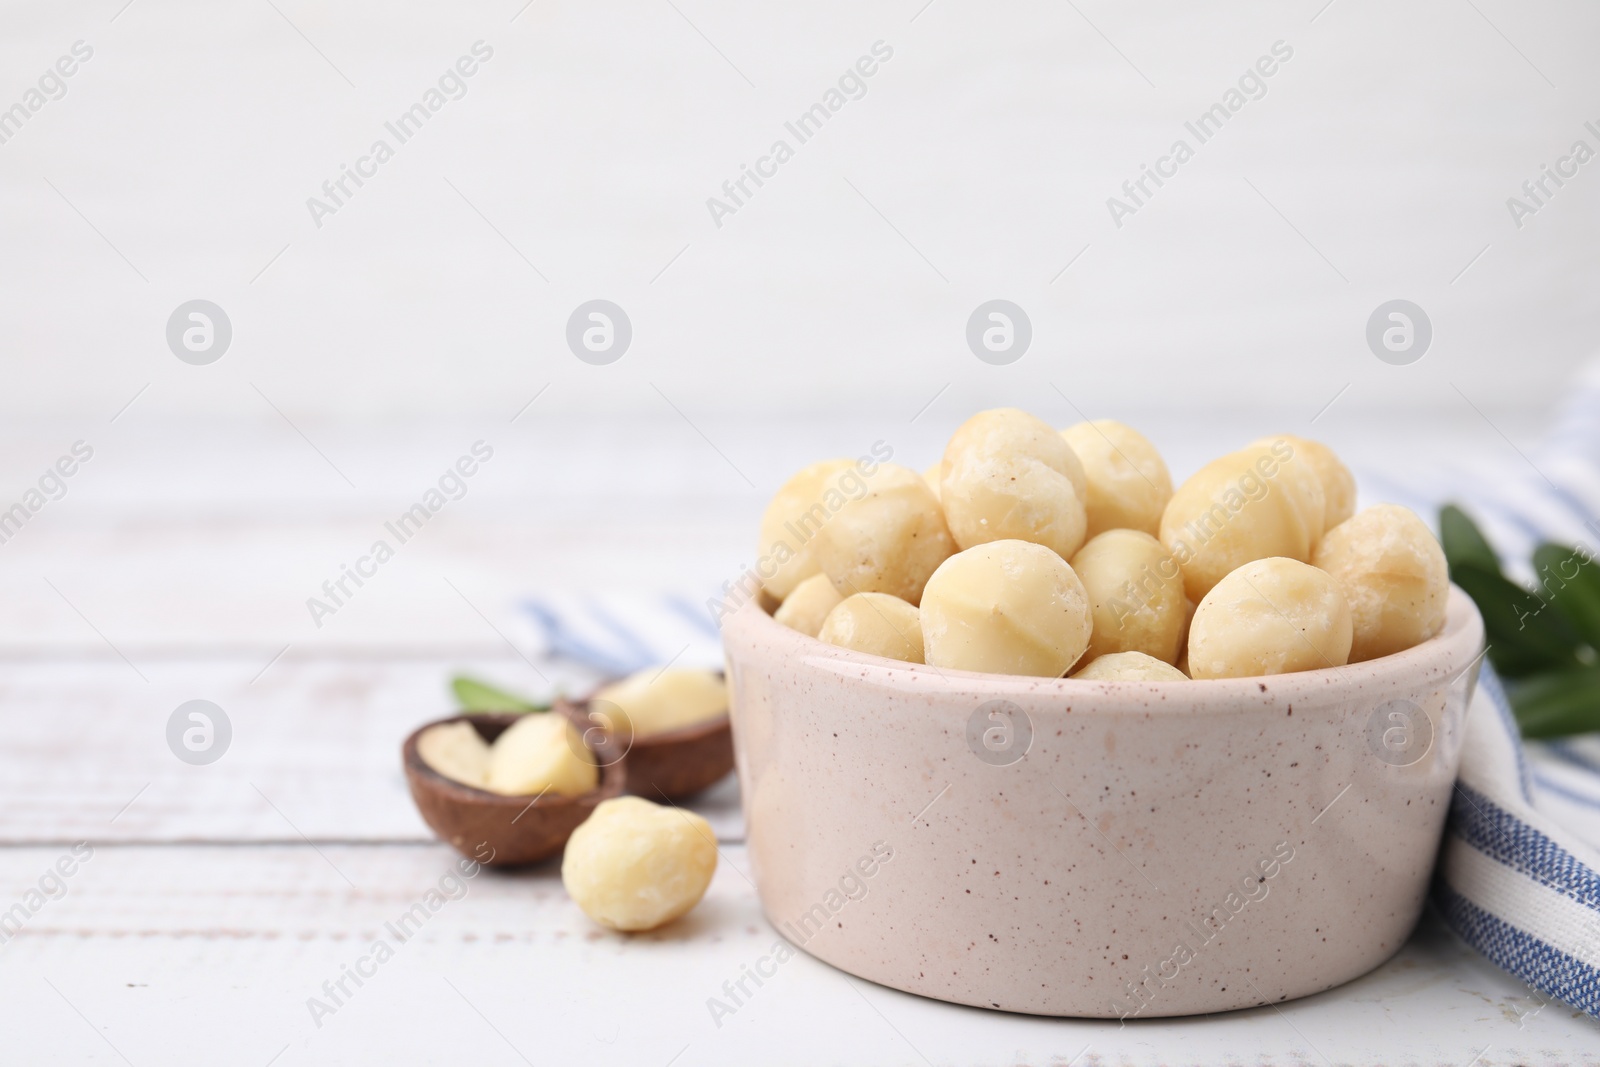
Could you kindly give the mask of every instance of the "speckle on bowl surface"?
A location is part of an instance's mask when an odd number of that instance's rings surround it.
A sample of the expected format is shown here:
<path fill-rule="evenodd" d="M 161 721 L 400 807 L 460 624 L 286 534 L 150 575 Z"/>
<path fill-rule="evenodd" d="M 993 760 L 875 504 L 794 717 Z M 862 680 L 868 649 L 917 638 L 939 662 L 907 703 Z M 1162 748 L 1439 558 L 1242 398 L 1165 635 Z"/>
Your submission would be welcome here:
<path fill-rule="evenodd" d="M 1188 1016 L 1315 994 L 1368 972 L 1398 951 L 1420 915 L 1447 811 L 1484 633 L 1471 599 L 1452 587 L 1444 630 L 1431 640 L 1397 655 L 1343 667 L 1261 678 L 1159 683 L 996 676 L 907 664 L 836 648 L 781 626 L 752 601 L 723 618 L 734 741 L 754 876 L 766 915 L 790 941 L 835 967 L 887 986 L 957 1003 L 1044 1015 L 1099 1017 Z"/>

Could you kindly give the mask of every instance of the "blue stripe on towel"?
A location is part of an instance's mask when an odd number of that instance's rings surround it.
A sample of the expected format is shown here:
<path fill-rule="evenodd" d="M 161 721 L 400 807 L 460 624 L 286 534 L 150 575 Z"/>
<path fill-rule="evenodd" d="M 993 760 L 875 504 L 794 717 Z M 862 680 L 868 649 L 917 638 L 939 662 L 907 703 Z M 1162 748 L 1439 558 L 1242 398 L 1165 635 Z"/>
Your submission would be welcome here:
<path fill-rule="evenodd" d="M 575 659 L 612 675 L 624 675 L 637 668 L 632 661 L 596 647 L 578 638 L 555 611 L 541 601 L 525 598 L 522 606 L 542 629 L 550 654 Z"/>
<path fill-rule="evenodd" d="M 1565 762 L 1581 769 L 1600 774 L 1600 761 L 1576 749 L 1570 741 L 1564 740 L 1556 740 L 1545 743 L 1545 749 Z"/>
<path fill-rule="evenodd" d="M 1583 793 L 1565 785 L 1546 775 L 1536 774 L 1534 779 L 1542 792 L 1558 795 L 1569 801 L 1585 806 L 1600 810 L 1600 797 Z"/>
<path fill-rule="evenodd" d="M 707 609 L 693 605 L 682 595 L 675 594 L 667 597 L 664 602 L 675 612 L 703 634 L 711 638 L 720 639 L 720 630 Z"/>
<path fill-rule="evenodd" d="M 650 665 L 656 658 L 650 647 L 632 630 L 602 607 L 597 601 L 589 605 L 590 614 L 615 636 L 620 644 L 628 651 L 627 660 L 634 665 L 629 667 L 627 673 L 638 670 Z"/>
<path fill-rule="evenodd" d="M 1600 877 L 1565 849 L 1470 786 L 1458 782 L 1450 814 L 1450 829 L 1465 842 L 1491 858 L 1532 880 L 1591 908 L 1600 909 Z"/>
<path fill-rule="evenodd" d="M 1440 880 L 1435 889 L 1435 900 L 1444 919 L 1462 938 L 1490 960 L 1536 989 L 1571 1004 L 1592 1015 L 1600 1014 L 1600 971 L 1584 961 L 1562 952 L 1478 907 Z"/>

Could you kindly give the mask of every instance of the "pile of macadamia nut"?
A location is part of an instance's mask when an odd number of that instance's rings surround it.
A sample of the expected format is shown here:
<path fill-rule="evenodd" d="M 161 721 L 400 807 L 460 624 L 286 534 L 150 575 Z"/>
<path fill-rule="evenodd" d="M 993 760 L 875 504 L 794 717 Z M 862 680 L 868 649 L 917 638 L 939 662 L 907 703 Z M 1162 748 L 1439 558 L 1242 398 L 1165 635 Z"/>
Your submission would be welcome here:
<path fill-rule="evenodd" d="M 874 655 L 942 668 L 1043 677 L 1155 681 L 1251 677 L 1337 667 L 1402 651 L 1437 634 L 1443 625 L 1449 578 L 1442 549 L 1427 525 L 1402 506 L 1378 505 L 1355 514 L 1355 479 L 1329 448 L 1288 434 L 1264 439 L 1208 463 L 1175 490 L 1162 457 L 1142 434 L 1116 421 L 1084 422 L 1061 431 L 1019 409 L 981 411 L 955 431 L 940 461 L 921 474 L 895 464 L 840 460 L 809 465 L 780 488 L 763 515 L 759 554 L 777 564 L 763 588 L 778 622 L 829 643 Z"/>

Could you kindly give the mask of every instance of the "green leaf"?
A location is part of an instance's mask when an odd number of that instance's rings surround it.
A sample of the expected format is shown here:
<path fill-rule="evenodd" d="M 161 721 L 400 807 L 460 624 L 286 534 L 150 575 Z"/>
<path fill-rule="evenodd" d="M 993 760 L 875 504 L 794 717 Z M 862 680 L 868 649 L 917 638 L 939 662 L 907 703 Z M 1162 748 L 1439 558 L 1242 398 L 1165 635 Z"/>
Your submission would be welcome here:
<path fill-rule="evenodd" d="M 1503 574 L 1498 557 L 1477 526 L 1457 505 L 1449 504 L 1442 508 L 1440 514 L 1441 543 L 1447 558 L 1451 580 L 1455 581 L 1459 569 L 1470 564 L 1495 575 Z"/>
<path fill-rule="evenodd" d="M 1544 590 L 1544 596 L 1570 623 L 1592 650 L 1600 650 L 1600 566 L 1586 553 L 1570 547 L 1546 543 L 1537 548 L 1533 556 L 1534 570 Z"/>
<path fill-rule="evenodd" d="M 1511 702 L 1524 738 L 1550 738 L 1600 730 L 1600 667 L 1593 666 L 1543 674 L 1520 683 L 1510 693 Z"/>
<path fill-rule="evenodd" d="M 462 710 L 470 712 L 540 712 L 549 710 L 550 705 L 535 703 L 523 697 L 510 693 L 468 676 L 458 675 L 451 680 L 451 688 Z"/>
<path fill-rule="evenodd" d="M 1519 677 L 1538 671 L 1583 666 L 1578 650 L 1585 646 L 1569 622 L 1537 596 L 1504 578 L 1500 573 L 1487 571 L 1477 564 L 1466 563 L 1452 576 L 1457 584 L 1472 597 L 1484 619 L 1490 659 L 1498 671 L 1510 677 Z"/>

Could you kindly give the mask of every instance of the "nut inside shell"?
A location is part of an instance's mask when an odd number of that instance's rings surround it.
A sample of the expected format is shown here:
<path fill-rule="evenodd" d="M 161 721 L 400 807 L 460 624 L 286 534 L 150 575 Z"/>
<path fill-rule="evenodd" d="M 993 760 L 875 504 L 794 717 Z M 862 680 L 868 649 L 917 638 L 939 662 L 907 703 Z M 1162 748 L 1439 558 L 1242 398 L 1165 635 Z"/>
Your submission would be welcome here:
<path fill-rule="evenodd" d="M 602 801 L 624 794 L 628 772 L 620 750 L 601 734 L 592 732 L 584 738 L 599 766 L 599 787 L 577 797 L 555 795 L 511 796 L 494 793 L 448 779 L 421 760 L 417 742 L 423 732 L 435 726 L 464 721 L 469 723 L 488 744 L 524 716 L 519 713 L 468 713 L 424 724 L 406 738 L 402 747 L 402 761 L 410 792 L 424 821 L 436 834 L 464 856 L 489 866 L 501 867 L 535 863 L 559 853 L 571 834 Z"/>
<path fill-rule="evenodd" d="M 568 717 L 592 745 L 598 737 L 612 751 L 622 751 L 627 769 L 626 792 L 660 803 L 663 798 L 674 802 L 687 799 L 717 783 L 735 768 L 730 716 L 726 711 L 720 716 L 676 729 L 639 737 L 632 736 L 629 725 L 612 723 L 604 712 L 591 707 L 592 695 L 578 701 L 557 700 L 554 710 Z"/>

